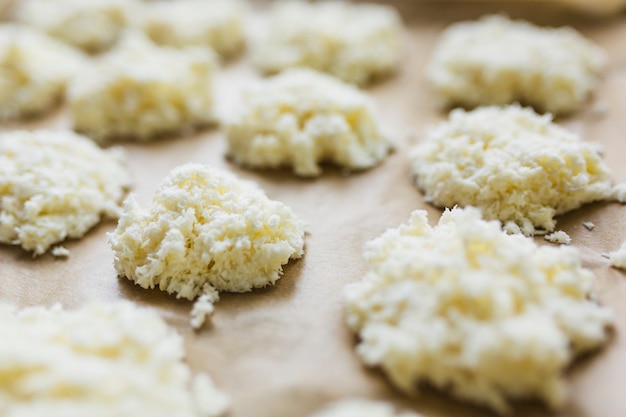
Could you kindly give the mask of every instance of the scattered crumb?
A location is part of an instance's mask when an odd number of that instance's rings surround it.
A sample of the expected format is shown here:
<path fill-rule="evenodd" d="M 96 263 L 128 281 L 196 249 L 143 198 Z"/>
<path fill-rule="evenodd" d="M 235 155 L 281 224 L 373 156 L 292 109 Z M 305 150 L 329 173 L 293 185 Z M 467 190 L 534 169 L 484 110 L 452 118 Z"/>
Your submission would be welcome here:
<path fill-rule="evenodd" d="M 206 286 L 205 289 L 206 292 L 197 299 L 193 306 L 191 313 L 191 318 L 190 323 L 193 328 L 196 329 L 200 328 L 205 322 L 207 317 L 211 316 L 214 310 L 214 303 L 219 300 L 219 294 L 212 286 Z"/>
<path fill-rule="evenodd" d="M 54 257 L 62 258 L 66 258 L 70 256 L 70 251 L 66 248 L 62 246 L 57 246 L 53 248 L 51 252 Z"/>
<path fill-rule="evenodd" d="M 587 221 L 582 223 L 585 228 L 590 231 L 591 231 L 595 228 L 595 224 L 593 222 Z"/>
<path fill-rule="evenodd" d="M 565 232 L 561 230 L 559 230 L 544 236 L 544 239 L 552 243 L 567 244 L 571 244 L 571 237 Z"/>

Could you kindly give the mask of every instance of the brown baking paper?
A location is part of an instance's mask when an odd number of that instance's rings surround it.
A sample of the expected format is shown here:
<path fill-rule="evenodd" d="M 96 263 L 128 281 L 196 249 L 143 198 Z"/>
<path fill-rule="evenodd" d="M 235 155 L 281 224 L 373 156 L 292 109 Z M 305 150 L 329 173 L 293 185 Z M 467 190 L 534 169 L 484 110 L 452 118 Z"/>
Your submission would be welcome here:
<path fill-rule="evenodd" d="M 60 303 L 72 309 L 88 301 L 128 300 L 157 311 L 184 336 L 188 354 L 187 361 L 194 372 L 208 371 L 232 400 L 231 417 L 302 417 L 339 398 L 356 396 L 393 401 L 403 409 L 418 411 L 429 417 L 458 416 L 465 417 L 494 416 L 490 411 L 454 400 L 445 394 L 426 388 L 418 398 L 409 399 L 390 386 L 382 373 L 362 366 L 354 351 L 356 339 L 343 323 L 342 289 L 346 284 L 361 279 L 366 269 L 360 255 L 362 243 L 407 220 L 413 209 L 426 209 L 433 225 L 442 211 L 426 204 L 410 180 L 406 155 L 412 140 L 418 140 L 427 126 L 446 117 L 436 109 L 423 73 L 439 31 L 455 20 L 480 17 L 484 13 L 500 11 L 496 3 L 447 6 L 439 4 L 417 5 L 408 1 L 397 2 L 407 24 L 405 58 L 398 74 L 367 89 L 379 104 L 381 117 L 397 144 L 397 150 L 379 166 L 367 171 L 348 175 L 331 166 L 319 179 L 298 179 L 288 171 L 253 171 L 241 169 L 224 159 L 225 137 L 216 127 L 185 137 L 168 138 L 145 144 L 125 144 L 135 192 L 141 204 L 147 204 L 159 182 L 176 166 L 190 161 L 212 164 L 258 182 L 271 198 L 287 203 L 307 224 L 306 251 L 304 258 L 286 265 L 282 279 L 274 286 L 244 294 L 222 294 L 211 323 L 195 333 L 188 324 L 191 304 L 159 291 L 142 289 L 117 276 L 105 235 L 115 227 L 115 221 L 103 222 L 82 239 L 65 242 L 72 255 L 67 259 L 55 259 L 49 254 L 35 258 L 18 247 L 0 245 L 0 299 L 23 306 Z M 626 376 L 626 275 L 610 266 L 603 254 L 617 249 L 626 237 L 626 207 L 616 203 L 595 203 L 558 218 L 558 228 L 567 232 L 581 252 L 585 265 L 596 274 L 595 289 L 598 299 L 614 310 L 617 322 L 615 336 L 603 350 L 576 362 L 566 373 L 570 388 L 569 399 L 563 411 L 553 414 L 536 402 L 515 403 L 513 416 L 626 417 L 626 397 L 623 393 Z M 608 72 L 594 99 L 576 115 L 559 121 L 588 140 L 601 143 L 606 150 L 605 158 L 616 182 L 626 182 L 626 98 L 626 19 L 624 15 L 602 20 L 578 18 L 558 8 L 514 5 L 507 10 L 512 17 L 525 17 L 542 24 L 571 24 L 609 51 L 610 61 Z M 224 113 L 236 103 L 242 87 L 258 77 L 245 55 L 224 65 L 216 78 L 217 111 Z M 70 127 L 69 118 L 62 108 L 50 116 L 30 122 L 5 124 L 1 130 Z M 597 225 L 591 232 L 583 227 L 584 220 Z"/>

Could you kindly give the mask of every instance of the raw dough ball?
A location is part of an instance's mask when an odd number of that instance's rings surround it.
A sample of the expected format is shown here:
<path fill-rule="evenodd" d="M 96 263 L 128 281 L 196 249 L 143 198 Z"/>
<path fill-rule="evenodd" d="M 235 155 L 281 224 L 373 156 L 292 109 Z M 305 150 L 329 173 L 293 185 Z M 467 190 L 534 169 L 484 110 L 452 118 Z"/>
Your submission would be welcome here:
<path fill-rule="evenodd" d="M 86 66 L 86 60 L 82 55 L 71 48 L 37 31 L 21 25 L 4 23 L 0 25 L 0 120 L 12 119 L 40 114 L 50 109 L 63 99 L 67 82 Z"/>
<path fill-rule="evenodd" d="M 290 164 L 298 176 L 317 176 L 321 174 L 320 162 L 331 162 L 347 169 L 365 169 L 378 164 L 389 152 L 393 145 L 382 131 L 376 118 L 375 104 L 365 93 L 330 76 L 305 69 L 292 69 L 276 76 L 262 81 L 248 90 L 238 111 L 225 123 L 228 140 L 228 154 L 236 163 L 255 168 L 275 168 Z"/>
<path fill-rule="evenodd" d="M 178 47 L 195 45 L 212 47 L 221 56 L 231 56 L 241 51 L 245 44 L 245 22 L 246 6 L 244 2 L 235 0 L 178 0 L 176 1 L 158 1 L 146 5 L 142 15 L 140 25 L 143 31 L 157 44 Z"/>
<path fill-rule="evenodd" d="M 129 186 L 128 174 L 125 168 L 123 155 L 120 149 L 101 150 L 89 139 L 68 131 L 14 131 L 0 135 L 0 242 L 19 245 L 37 255 L 43 254 L 54 244 L 69 238 L 80 238 L 104 217 L 117 218 L 120 211 L 119 204 Z"/>
<path fill-rule="evenodd" d="M 132 196 L 127 199 L 117 229 L 109 235 L 109 242 L 115 254 L 115 267 L 119 274 L 128 278 L 144 288 L 157 288 L 190 300 L 200 295 L 208 295 L 198 301 L 202 304 L 194 312 L 194 328 L 203 322 L 195 318 L 206 314 L 207 305 L 217 300 L 217 291 L 243 292 L 273 284 L 280 278 L 284 264 L 303 255 L 304 233 L 302 224 L 289 207 L 279 202 L 270 200 L 256 184 L 236 178 L 233 174 L 200 164 L 188 164 L 173 170 L 159 187 L 148 209 L 141 208 Z"/>
<path fill-rule="evenodd" d="M 74 80 L 69 88 L 68 99 L 75 130 L 84 132 L 99 142 L 105 142 L 120 138 L 147 141 L 156 136 L 180 131 L 211 122 L 213 99 L 212 82 L 217 60 L 211 49 L 200 47 L 192 47 L 181 50 L 165 47 L 157 47 L 138 33 L 133 33 L 124 39 L 119 47 L 111 52 L 89 71 Z"/>
<path fill-rule="evenodd" d="M 596 87 L 606 66 L 606 57 L 603 51 L 571 28 L 539 28 L 527 22 L 510 20 L 501 16 L 488 16 L 477 21 L 456 23 L 445 31 L 436 47 L 428 72 L 428 77 L 441 103 L 448 107 L 459 105 L 470 108 L 482 105 L 502 105 L 517 102 L 532 106 L 538 111 L 559 114 L 572 113 L 584 104 Z"/>
<path fill-rule="evenodd" d="M 424 191 L 426 199 L 441 207 L 474 206 L 482 208 L 485 218 L 502 220 L 508 232 L 530 234 L 555 230 L 554 216 L 577 208 L 586 203 L 601 200 L 624 200 L 623 189 L 612 185 L 609 169 L 602 160 L 597 145 L 583 141 L 578 136 L 551 122 L 551 115 L 539 116 L 530 109 L 514 105 L 503 108 L 487 107 L 468 112 L 458 109 L 451 112 L 449 120 L 431 129 L 423 140 L 410 152 L 411 167 L 417 185 Z"/>
<path fill-rule="evenodd" d="M 25 23 L 36 27 L 54 37 L 69 44 L 89 52 L 96 52 L 108 48 L 116 42 L 124 29 L 128 24 L 136 2 L 131 0 L 23 0 L 18 2 L 17 19 Z"/>
<path fill-rule="evenodd" d="M 381 367 L 396 387 L 410 394 L 415 393 L 420 382 L 426 382 L 459 398 L 481 404 L 502 413 L 509 411 L 508 400 L 538 398 L 554 408 L 560 407 L 567 396 L 563 372 L 575 355 L 598 347 L 608 340 L 607 328 L 613 324 L 612 313 L 589 298 L 593 274 L 582 267 L 579 252 L 570 246 L 537 246 L 532 239 L 519 235 L 507 235 L 496 221 L 483 221 L 477 208 L 445 210 L 436 228 L 429 227 L 426 211 L 415 211 L 407 224 L 390 230 L 365 245 L 364 256 L 370 269 L 363 281 L 351 284 L 346 289 L 347 323 L 361 337 L 356 351 L 367 365 Z"/>
<path fill-rule="evenodd" d="M 267 73 L 275 73 L 291 67 L 307 67 L 330 73 L 348 82 L 363 85 L 374 79 L 393 72 L 399 65 L 402 54 L 402 23 L 399 15 L 393 7 L 371 4 L 350 4 L 338 1 L 313 3 L 301 1 L 289 2 L 275 2 L 272 9 L 266 37 L 261 39 L 255 49 L 253 57 L 254 64 L 261 70 Z"/>
<path fill-rule="evenodd" d="M 165 417 L 218 417 L 228 408 L 228 399 L 214 387 L 209 375 L 201 374 L 192 378 L 190 370 L 182 361 L 185 354 L 183 339 L 154 312 L 136 307 L 129 303 L 90 304 L 74 311 L 63 310 L 59 304 L 51 308 L 33 307 L 20 310 L 5 304 L 0 304 L 0 332 L 3 338 L 0 348 L 0 391 L 2 395 L 0 414 L 4 416 L 53 417 L 129 417 L 142 416 Z"/>
<path fill-rule="evenodd" d="M 384 402 L 361 399 L 345 399 L 333 403 L 322 410 L 309 417 L 421 417 L 417 414 L 413 413 L 396 413 L 393 406 Z"/>

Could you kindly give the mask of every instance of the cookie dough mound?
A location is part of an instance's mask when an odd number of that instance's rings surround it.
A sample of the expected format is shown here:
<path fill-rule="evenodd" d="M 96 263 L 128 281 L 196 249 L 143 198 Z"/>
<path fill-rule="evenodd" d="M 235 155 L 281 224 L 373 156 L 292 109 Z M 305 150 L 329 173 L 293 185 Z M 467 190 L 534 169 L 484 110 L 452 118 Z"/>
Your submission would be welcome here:
<path fill-rule="evenodd" d="M 501 16 L 488 16 L 477 21 L 456 23 L 446 30 L 437 45 L 428 70 L 428 77 L 441 103 L 446 107 L 461 106 L 470 108 L 482 105 L 502 105 L 517 102 L 534 107 L 537 111 L 565 114 L 575 111 L 585 103 L 596 87 L 606 66 L 605 52 L 571 28 L 539 28 L 527 22 L 510 20 Z"/>
<path fill-rule="evenodd" d="M 451 112 L 449 120 L 431 129 L 423 140 L 410 152 L 411 167 L 416 183 L 423 191 L 427 200 L 440 207 L 469 206 L 481 207 L 485 218 L 501 220 L 508 232 L 530 234 L 553 231 L 555 227 L 554 216 L 577 208 L 586 203 L 601 200 L 621 200 L 622 196 L 612 184 L 609 169 L 602 160 L 597 145 L 582 140 L 576 135 L 551 122 L 551 115 L 539 116 L 530 109 L 514 105 L 502 108 L 487 107 L 468 112 L 458 109 Z"/>
<path fill-rule="evenodd" d="M 82 55 L 71 48 L 45 35 L 27 27 L 15 24 L 4 23 L 0 25 L 0 120 L 5 120 L 37 115 L 49 110 L 61 101 L 64 95 L 67 82 L 81 70 L 86 64 L 86 60 Z"/>
<path fill-rule="evenodd" d="M 208 48 L 192 47 L 181 50 L 156 46 L 138 33 L 132 33 L 114 50 L 88 72 L 74 79 L 67 94 L 75 130 L 82 131 L 100 143 L 120 139 L 133 139 L 139 141 L 148 141 L 157 136 L 177 132 L 211 122 L 213 98 L 212 81 L 217 62 L 214 53 Z"/>
<path fill-rule="evenodd" d="M 68 238 L 80 238 L 103 217 L 117 218 L 121 209 L 119 205 L 129 185 L 121 149 L 101 150 L 89 139 L 68 131 L 14 131 L 0 135 L 0 242 L 18 245 L 36 255 L 44 254 L 52 245 Z M 62 256 L 64 251 L 54 251 Z"/>
<path fill-rule="evenodd" d="M 280 166 L 292 166 L 298 176 L 317 176 L 321 174 L 320 162 L 330 162 L 347 169 L 366 169 L 378 164 L 389 152 L 392 146 L 386 135 L 382 132 L 377 120 L 374 102 L 363 92 L 330 76 L 305 69 L 293 69 L 262 81 L 247 91 L 239 111 L 225 123 L 228 140 L 227 155 L 239 164 L 254 168 L 276 168 Z"/>
<path fill-rule="evenodd" d="M 19 2 L 16 15 L 18 20 L 35 27 L 66 43 L 89 52 L 97 52 L 108 48 L 116 42 L 125 28 L 128 24 L 136 2 L 132 0 L 24 0 Z"/>
<path fill-rule="evenodd" d="M 228 408 L 228 399 L 215 388 L 208 375 L 202 374 L 192 377 L 189 367 L 182 360 L 185 354 L 183 339 L 154 312 L 136 307 L 129 303 L 89 304 L 75 311 L 64 310 L 58 305 L 51 308 L 33 307 L 20 310 L 5 304 L 0 304 L 0 334 L 4 335 L 0 349 L 0 391 L 2 395 L 0 414 L 6 416 L 48 417 L 54 416 L 129 417 L 137 416 L 176 417 L 218 417 Z"/>
<path fill-rule="evenodd" d="M 212 47 L 220 56 L 228 57 L 240 52 L 245 44 L 245 26 L 244 21 L 246 13 L 245 2 L 233 0 L 178 0 L 169 2 L 155 2 L 146 5 L 141 21 L 140 26 L 149 38 L 157 44 L 178 47 L 194 45 Z"/>
<path fill-rule="evenodd" d="M 238 179 L 232 174 L 207 166 L 196 164 L 186 164 L 172 171 L 159 187 L 148 209 L 141 208 L 132 196 L 127 199 L 117 229 L 109 235 L 109 242 L 115 254 L 115 269 L 122 275 L 144 288 L 159 288 L 180 298 L 193 299 L 200 295 L 209 295 L 200 299 L 202 306 L 198 309 L 207 312 L 208 304 L 217 300 L 217 291 L 243 292 L 273 284 L 280 278 L 284 264 L 303 255 L 304 235 L 303 225 L 290 208 L 279 202 L 270 200 L 254 183 Z M 193 317 L 203 316 L 203 312 L 195 311 Z M 195 328 L 203 322 L 194 320 Z"/>
<path fill-rule="evenodd" d="M 502 413 L 509 411 L 508 400 L 539 398 L 555 409 L 562 406 L 567 394 L 563 371 L 576 355 L 596 348 L 608 340 L 607 328 L 613 326 L 612 313 L 589 298 L 593 274 L 582 267 L 579 252 L 571 247 L 537 246 L 532 239 L 521 235 L 507 235 L 496 221 L 483 221 L 478 210 L 456 208 L 443 214 L 437 226 L 430 228 L 425 210 L 413 212 L 408 223 L 387 231 L 365 245 L 364 256 L 370 270 L 363 280 L 346 286 L 347 323 L 361 337 L 356 351 L 367 365 L 381 367 L 395 386 L 409 394 L 416 393 L 419 382 L 426 382 L 459 398 L 486 406 Z"/>
<path fill-rule="evenodd" d="M 396 10 L 388 6 L 369 4 L 350 4 L 343 2 L 325 2 L 313 3 L 301 1 L 275 2 L 272 9 L 266 37 L 260 40 L 253 53 L 254 64 L 265 73 L 275 73 L 291 67 L 308 67 L 321 71 L 330 73 L 348 82 L 362 85 L 394 71 L 399 65 L 402 54 L 402 22 Z"/>
<path fill-rule="evenodd" d="M 311 417 L 421 417 L 416 413 L 395 413 L 393 405 L 384 402 L 361 399 L 346 399 L 335 402 L 324 409 L 310 416 Z"/>

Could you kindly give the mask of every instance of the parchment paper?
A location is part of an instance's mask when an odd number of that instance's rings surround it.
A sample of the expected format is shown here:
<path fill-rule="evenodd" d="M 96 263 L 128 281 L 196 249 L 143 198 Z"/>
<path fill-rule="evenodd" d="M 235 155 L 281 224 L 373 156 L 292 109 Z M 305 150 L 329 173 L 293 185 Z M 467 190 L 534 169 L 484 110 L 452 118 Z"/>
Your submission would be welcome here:
<path fill-rule="evenodd" d="M 497 2 L 474 4 L 429 3 L 397 2 L 407 24 L 405 59 L 398 74 L 367 89 L 379 104 L 381 117 L 397 142 L 397 151 L 374 169 L 348 175 L 329 167 L 320 179 L 298 179 L 288 171 L 248 171 L 233 165 L 224 159 L 225 139 L 217 127 L 185 137 L 165 139 L 145 144 L 125 144 L 135 192 L 143 205 L 149 201 L 158 183 L 175 167 L 189 161 L 213 164 L 258 182 L 271 198 L 287 203 L 307 223 L 306 256 L 286 266 L 283 278 L 273 287 L 242 294 L 222 294 L 211 324 L 194 333 L 188 323 L 191 304 L 158 291 L 143 290 L 116 274 L 105 235 L 115 227 L 115 222 L 108 221 L 94 228 L 85 238 L 65 243 L 72 255 L 65 261 L 47 255 L 36 258 L 18 248 L 0 244 L 0 298 L 22 306 L 61 303 L 71 309 L 89 301 L 129 300 L 157 311 L 185 337 L 190 367 L 195 371 L 208 371 L 233 401 L 231 417 L 303 417 L 333 400 L 351 395 L 392 401 L 404 409 L 417 410 L 430 417 L 455 416 L 467 417 L 492 416 L 487 410 L 453 400 L 445 394 L 426 388 L 421 396 L 410 400 L 392 388 L 380 371 L 364 368 L 354 352 L 356 340 L 344 324 L 341 292 L 345 284 L 361 279 L 365 269 L 360 253 L 364 242 L 407 220 L 413 209 L 427 209 L 433 225 L 441 212 L 425 203 L 409 179 L 406 154 L 412 140 L 418 140 L 427 126 L 446 117 L 436 109 L 423 73 L 438 33 L 451 22 L 503 10 Z M 578 361 L 566 374 L 572 389 L 565 410 L 553 414 L 537 403 L 516 403 L 513 416 L 626 417 L 625 375 L 626 371 L 626 274 L 610 267 L 602 254 L 617 249 L 626 237 L 626 207 L 616 203 L 596 203 L 559 217 L 557 227 L 567 232 L 581 252 L 586 266 L 596 274 L 595 290 L 599 300 L 613 309 L 617 320 L 615 337 L 603 350 Z M 626 15 L 600 19 L 584 18 L 560 8 L 536 3 L 507 5 L 507 13 L 543 24 L 572 24 L 610 53 L 609 70 L 594 99 L 580 113 L 559 122 L 606 148 L 605 160 L 613 170 L 615 182 L 626 182 L 626 98 Z M 241 89 L 257 76 L 244 55 L 222 67 L 216 82 L 217 109 L 224 113 L 236 103 Z M 51 115 L 31 122 L 5 124 L 1 130 L 70 126 L 63 108 Z M 592 221 L 596 226 L 592 232 L 583 227 L 582 221 Z"/>

